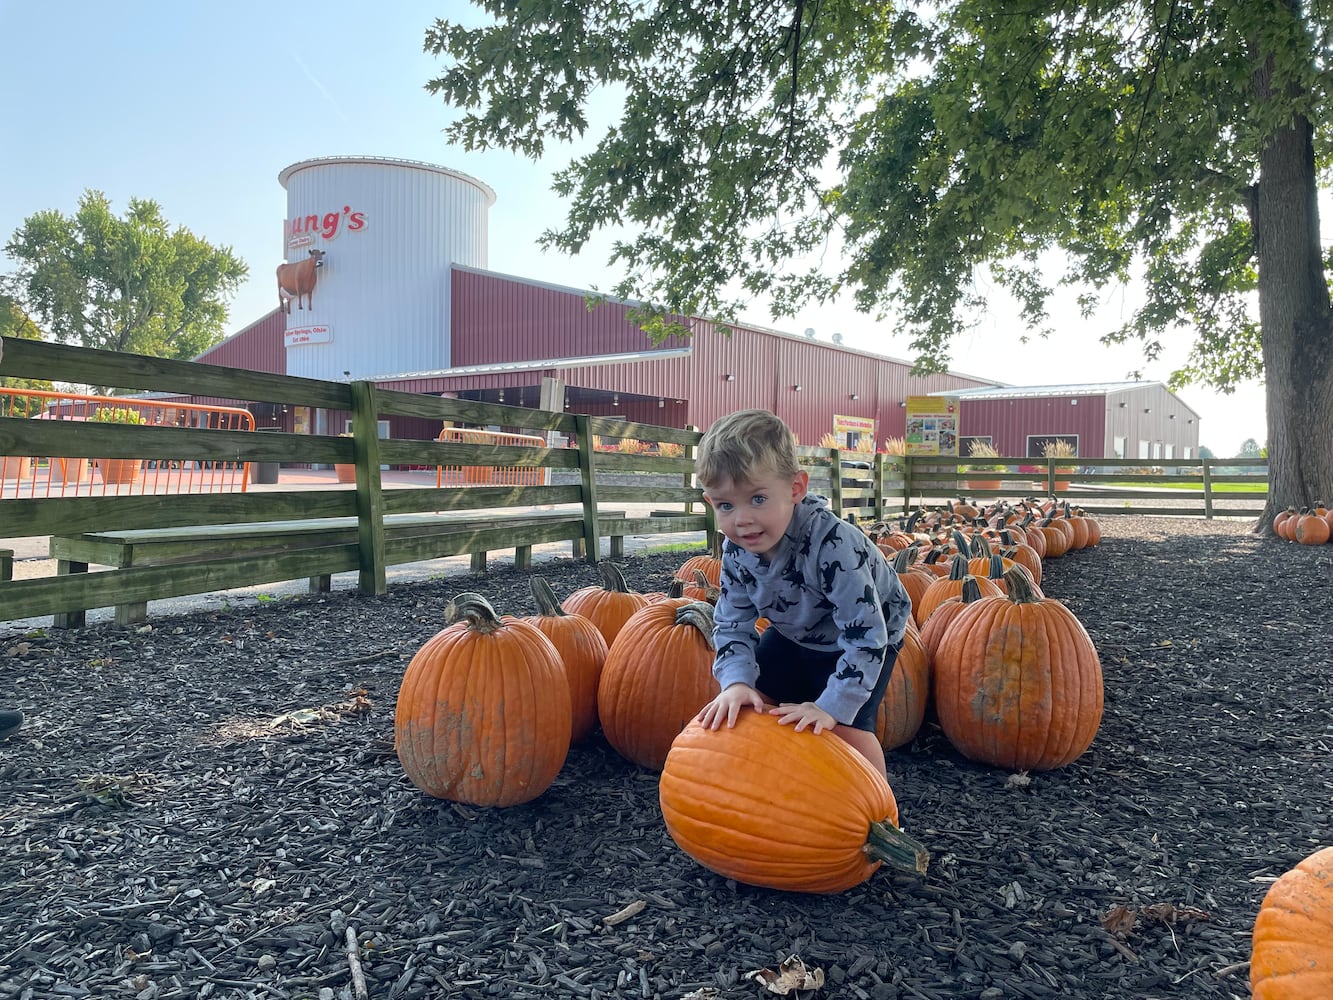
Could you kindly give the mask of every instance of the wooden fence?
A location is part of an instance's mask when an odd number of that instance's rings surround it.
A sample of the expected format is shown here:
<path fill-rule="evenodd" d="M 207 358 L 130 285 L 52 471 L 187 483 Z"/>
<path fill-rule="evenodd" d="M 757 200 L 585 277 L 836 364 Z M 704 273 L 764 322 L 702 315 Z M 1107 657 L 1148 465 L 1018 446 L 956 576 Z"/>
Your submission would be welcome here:
<path fill-rule="evenodd" d="M 130 606 L 152 600 L 357 570 L 363 592 L 384 593 L 387 565 L 568 540 L 581 542 L 589 559 L 597 559 L 609 530 L 599 516 L 617 504 L 656 505 L 649 516 L 620 518 L 613 527 L 616 536 L 699 532 L 701 544 L 714 525 L 699 490 L 690 485 L 697 432 L 601 418 L 383 390 L 368 382 L 337 383 L 6 338 L 0 376 L 92 383 L 124 390 L 305 407 L 351 417 L 352 436 L 337 436 L 342 421 L 329 419 L 329 434 L 300 434 L 0 418 L 0 455 L 55 459 L 72 457 L 332 465 L 354 463 L 355 487 L 203 495 L 15 497 L 0 498 L 0 537 L 74 539 L 94 533 L 200 528 L 194 553 L 173 549 L 170 559 L 88 573 L 71 564 L 57 577 L 0 581 L 0 621 L 50 614 L 68 622 L 79 609 Z M 380 469 L 384 466 L 539 468 L 562 474 L 563 484 L 385 488 Z M 577 442 L 572 446 L 539 448 L 435 441 L 444 422 L 496 427 Z M 336 524 L 354 522 L 354 537 L 303 547 L 292 538 L 241 548 L 232 525 L 290 525 L 307 538 L 313 522 Z M 410 417 L 429 429 L 424 440 L 380 440 L 378 420 Z M 638 454 L 593 451 L 594 436 L 606 442 L 628 439 L 648 443 L 650 451 Z M 623 475 L 653 474 L 653 485 L 624 485 Z M 552 508 L 544 519 L 531 516 L 535 507 Z M 442 522 L 428 531 L 421 523 Z"/>
<path fill-rule="evenodd" d="M 330 382 L 5 338 L 0 376 L 115 386 L 117 390 L 297 407 L 330 414 L 327 433 L 306 434 L 0 418 L 0 456 L 60 459 L 135 458 L 157 461 L 355 465 L 355 486 L 224 494 L 0 497 L 0 538 L 49 537 L 65 572 L 52 578 L 0 581 L 0 621 L 48 615 L 65 624 L 81 621 L 80 609 L 139 606 L 148 601 L 357 570 L 364 593 L 384 593 L 387 566 L 460 554 L 475 554 L 565 540 L 580 541 L 589 560 L 600 557 L 611 506 L 649 504 L 659 509 L 615 522 L 615 536 L 699 532 L 702 547 L 716 525 L 691 476 L 698 431 L 378 389 L 372 382 Z M 1263 460 L 1171 460 L 1162 469 L 1143 470 L 1144 462 L 1095 459 L 1096 468 L 1067 471 L 1053 459 L 999 458 L 993 464 L 1041 470 L 980 474 L 955 461 L 801 447 L 801 460 L 810 473 L 812 491 L 826 495 L 840 515 L 875 521 L 962 495 L 983 501 L 1056 493 L 1090 512 L 1253 517 L 1263 510 Z M 169 559 L 136 561 L 124 544 L 125 560 L 106 572 L 77 572 L 79 544 L 92 534 L 146 532 L 181 529 Z M 540 469 L 542 485 L 506 484 L 385 488 L 381 467 Z M 563 443 L 547 447 L 434 440 L 443 424 L 503 427 Z M 427 429 L 421 439 L 379 439 L 379 420 L 406 417 Z M 333 433 L 343 414 L 351 415 L 351 437 Z M 1256 487 L 1241 493 L 1218 493 L 1221 482 Z M 355 530 L 318 534 L 311 530 L 345 523 Z M 533 517 L 539 505 L 568 516 Z M 243 525 L 269 526 L 241 539 Z"/>

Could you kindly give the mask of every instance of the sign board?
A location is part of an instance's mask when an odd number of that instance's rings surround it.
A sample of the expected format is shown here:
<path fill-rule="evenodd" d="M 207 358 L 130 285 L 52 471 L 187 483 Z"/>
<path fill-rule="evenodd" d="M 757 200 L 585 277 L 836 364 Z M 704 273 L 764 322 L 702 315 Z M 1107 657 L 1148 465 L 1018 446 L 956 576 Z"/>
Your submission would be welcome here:
<path fill-rule="evenodd" d="M 867 438 L 873 443 L 876 439 L 876 423 L 875 418 L 833 414 L 833 431 L 839 439 L 840 447 L 848 449 L 855 449 L 862 438 Z"/>
<path fill-rule="evenodd" d="M 942 396 L 909 396 L 906 400 L 906 451 L 908 455 L 924 455 L 957 456 L 959 447 L 959 425 L 960 401 L 958 397 Z"/>
<path fill-rule="evenodd" d="M 332 341 L 331 325 L 313 325 L 311 326 L 290 328 L 285 331 L 284 341 L 287 348 L 308 344 L 327 343 Z"/>

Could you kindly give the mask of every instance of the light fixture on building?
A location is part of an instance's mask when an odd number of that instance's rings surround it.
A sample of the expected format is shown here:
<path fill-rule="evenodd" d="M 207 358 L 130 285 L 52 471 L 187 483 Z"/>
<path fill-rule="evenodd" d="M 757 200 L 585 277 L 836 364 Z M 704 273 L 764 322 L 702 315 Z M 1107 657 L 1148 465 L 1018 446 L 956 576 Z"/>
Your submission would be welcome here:
<path fill-rule="evenodd" d="M 659 397 L 658 404 L 658 408 L 665 408 L 665 400 Z"/>
<path fill-rule="evenodd" d="M 793 385 L 793 391 L 799 392 L 803 390 L 803 386 L 799 384 Z"/>
<path fill-rule="evenodd" d="M 1187 418 L 1187 424 L 1191 424 L 1194 422 L 1193 418 L 1189 418 L 1188 420 Z"/>
<path fill-rule="evenodd" d="M 1168 419 L 1174 420 L 1177 416 L 1174 414 L 1169 414 Z"/>
<path fill-rule="evenodd" d="M 618 394 L 614 394 L 612 402 L 613 407 L 619 407 L 619 398 Z"/>
<path fill-rule="evenodd" d="M 505 403 L 505 393 L 502 387 L 498 392 L 498 403 Z"/>
<path fill-rule="evenodd" d="M 1074 406 L 1078 405 L 1078 401 L 1076 398 L 1070 400 L 1070 406 Z"/>
<path fill-rule="evenodd" d="M 1148 414 L 1152 413 L 1151 408 L 1144 408 L 1143 412 L 1144 414 Z"/>
<path fill-rule="evenodd" d="M 729 382 L 735 381 L 735 375 L 732 373 L 725 373 L 724 379 Z"/>
<path fill-rule="evenodd" d="M 1125 408 L 1127 407 L 1127 403 L 1123 401 L 1122 400 L 1119 404 L 1120 409 L 1121 408 Z"/>
<path fill-rule="evenodd" d="M 852 400 L 857 400 L 860 398 L 859 393 L 852 392 L 849 397 Z"/>

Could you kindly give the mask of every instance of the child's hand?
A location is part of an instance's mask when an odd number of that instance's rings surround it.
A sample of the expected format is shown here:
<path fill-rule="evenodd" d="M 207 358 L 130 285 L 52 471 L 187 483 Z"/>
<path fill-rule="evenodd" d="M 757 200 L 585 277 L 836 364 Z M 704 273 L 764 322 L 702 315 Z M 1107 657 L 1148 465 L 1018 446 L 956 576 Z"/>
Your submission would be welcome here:
<path fill-rule="evenodd" d="M 797 732 L 810 727 L 816 735 L 826 730 L 831 730 L 838 724 L 835 718 L 812 702 L 783 704 L 769 709 L 770 713 L 779 716 L 779 723 L 785 725 L 794 724 Z"/>
<path fill-rule="evenodd" d="M 695 718 L 706 728 L 715 730 L 720 728 L 724 720 L 728 728 L 733 727 L 741 709 L 748 706 L 758 711 L 764 711 L 765 703 L 761 694 L 754 688 L 742 683 L 736 683 L 729 686 L 702 709 Z"/>

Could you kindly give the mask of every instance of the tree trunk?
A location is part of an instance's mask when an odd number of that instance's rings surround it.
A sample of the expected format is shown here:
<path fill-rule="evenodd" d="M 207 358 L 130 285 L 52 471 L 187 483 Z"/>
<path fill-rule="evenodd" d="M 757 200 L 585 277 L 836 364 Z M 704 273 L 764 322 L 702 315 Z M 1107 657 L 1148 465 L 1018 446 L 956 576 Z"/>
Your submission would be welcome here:
<path fill-rule="evenodd" d="M 1270 139 L 1260 156 L 1260 170 L 1253 215 L 1266 394 L 1270 491 L 1267 506 L 1255 530 L 1271 531 L 1272 519 L 1282 510 L 1333 498 L 1333 319 L 1320 248 L 1315 164 L 1310 121 L 1298 116 Z M 1262 102 L 1270 96 L 1264 74 L 1256 74 L 1256 95 Z"/>

